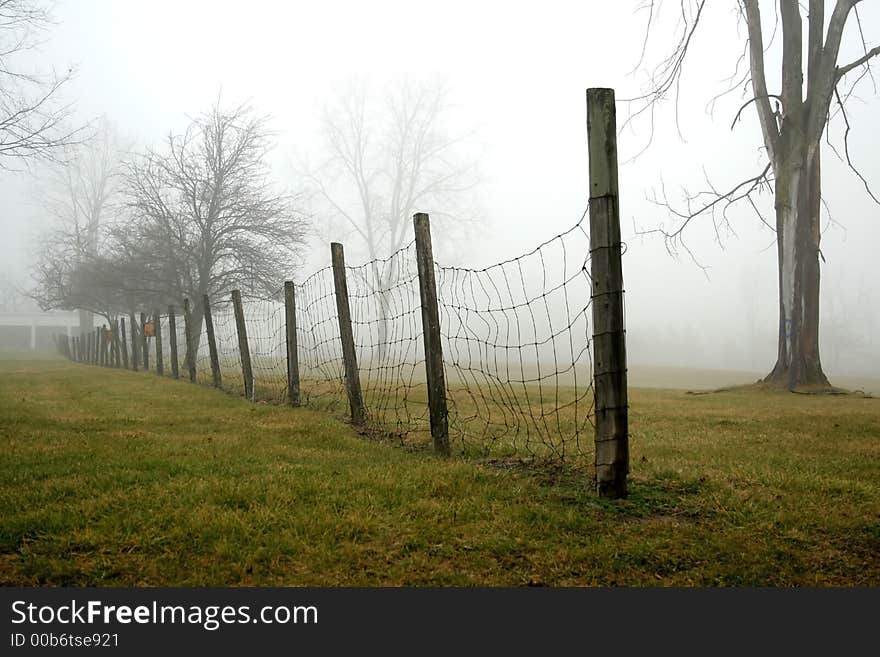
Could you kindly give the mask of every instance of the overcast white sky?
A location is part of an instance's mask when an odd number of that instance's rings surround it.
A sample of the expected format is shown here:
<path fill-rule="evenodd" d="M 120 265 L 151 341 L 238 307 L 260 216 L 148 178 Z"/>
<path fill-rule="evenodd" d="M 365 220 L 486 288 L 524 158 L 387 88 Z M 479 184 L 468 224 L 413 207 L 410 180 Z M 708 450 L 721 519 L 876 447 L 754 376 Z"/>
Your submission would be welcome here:
<path fill-rule="evenodd" d="M 314 144 L 318 110 L 331 91 L 352 75 L 367 74 L 378 80 L 443 75 L 449 83 L 458 125 L 475 126 L 486 153 L 481 165 L 485 181 L 480 194 L 485 213 L 485 237 L 457 254 L 473 267 L 518 254 L 572 225 L 584 211 L 588 189 L 584 89 L 596 86 L 614 87 L 619 99 L 638 91 L 641 76 L 628 74 L 638 61 L 645 16 L 633 13 L 638 0 L 561 2 L 387 1 L 354 2 L 58 0 L 57 24 L 33 62 L 43 68 L 75 65 L 78 73 L 66 93 L 83 119 L 106 114 L 123 133 L 142 145 L 153 144 L 210 105 L 220 89 L 230 102 L 249 100 L 261 111 L 271 115 L 280 140 L 273 160 L 279 181 L 293 185 L 290 163 Z M 708 277 L 687 258 L 671 259 L 658 239 L 637 237 L 634 230 L 653 228 L 668 218 L 644 198 L 662 179 L 669 190 L 703 187 L 703 168 L 721 188 L 762 170 L 757 122 L 750 107 L 733 133 L 728 128 L 742 100 L 737 94 L 716 107 L 714 119 L 705 113 L 706 103 L 730 75 L 741 48 L 732 2 L 714 2 L 687 66 L 680 119 L 686 143 L 676 135 L 671 111 L 658 116 L 656 137 L 649 151 L 620 171 L 623 232 L 628 248 L 624 264 L 631 361 L 766 370 L 774 360 L 777 310 L 774 237 L 744 209 L 733 215 L 735 232 L 720 249 L 707 225 L 693 231 L 688 241 L 708 271 Z M 823 163 L 823 192 L 837 222 L 823 236 L 823 358 L 830 373 L 870 373 L 880 370 L 880 280 L 874 262 L 880 239 L 880 212 L 859 183 L 828 151 Z M 0 171 L 1 268 L 19 275 L 31 262 L 33 239 L 45 222 L 34 200 L 35 181 L 26 175 Z M 851 106 L 852 158 L 880 190 L 880 98 L 869 80 Z M 880 2 L 861 3 L 862 24 L 870 43 L 880 42 Z M 648 136 L 646 123 L 620 135 L 621 160 L 636 152 Z M 648 62 L 657 61 L 671 38 L 668 31 L 654 35 L 657 48 L 648 52 Z M 856 31 L 849 29 L 843 61 L 860 54 Z"/>

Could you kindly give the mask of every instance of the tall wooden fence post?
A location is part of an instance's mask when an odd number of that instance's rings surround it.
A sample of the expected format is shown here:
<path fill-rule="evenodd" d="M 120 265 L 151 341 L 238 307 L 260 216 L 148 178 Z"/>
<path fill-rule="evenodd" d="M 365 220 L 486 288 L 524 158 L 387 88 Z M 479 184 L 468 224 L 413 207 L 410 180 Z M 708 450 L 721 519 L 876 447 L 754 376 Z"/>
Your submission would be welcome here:
<path fill-rule="evenodd" d="M 163 347 L 161 333 L 161 323 L 160 314 L 158 309 L 154 309 L 153 313 L 153 317 L 155 341 L 156 363 L 156 371 L 157 375 L 162 376 L 164 375 Z"/>
<path fill-rule="evenodd" d="M 594 361 L 595 427 L 595 463 L 597 491 L 600 497 L 621 498 L 626 496 L 629 464 L 626 360 L 618 185 L 615 96 L 613 89 L 593 88 L 587 90 L 587 115 L 590 191 L 589 209 Z"/>
<path fill-rule="evenodd" d="M 147 318 L 146 314 L 142 312 L 140 315 L 141 343 L 143 355 L 142 362 L 144 371 L 149 371 L 149 345 L 146 327 L 147 322 Z"/>
<path fill-rule="evenodd" d="M 299 369 L 297 348 L 296 319 L 295 289 L 293 281 L 284 281 L 284 288 L 286 331 L 288 398 L 289 405 L 297 407 L 301 405 Z"/>
<path fill-rule="evenodd" d="M 124 369 L 128 369 L 129 365 L 128 350 L 126 333 L 125 320 L 124 316 L 119 318 L 119 330 L 121 341 L 121 348 L 122 364 Z"/>
<path fill-rule="evenodd" d="M 118 368 L 121 366 L 121 359 L 119 339 L 119 319 L 114 319 L 111 324 L 111 350 L 113 358 L 113 367 Z"/>
<path fill-rule="evenodd" d="M 239 290 L 232 290 L 232 297 L 240 355 L 245 392 L 245 397 L 250 400 L 254 400 L 254 382 L 246 326 L 240 292 Z"/>
<path fill-rule="evenodd" d="M 102 365 L 102 330 L 100 326 L 94 330 L 93 334 L 94 338 L 94 359 L 93 364 L 98 366 Z"/>
<path fill-rule="evenodd" d="M 241 375 L 244 380 L 244 397 L 253 401 L 254 397 L 254 372 L 251 366 L 251 349 L 248 344 L 247 335 L 247 326 L 244 320 L 244 309 L 241 304 L 241 293 L 237 290 L 232 290 L 232 308 L 235 312 L 235 332 L 238 336 L 238 352 L 241 359 Z"/>
<path fill-rule="evenodd" d="M 131 339 L 131 363 L 133 371 L 138 371 L 138 358 L 139 360 L 138 352 L 137 327 L 134 313 L 132 312 L 129 316 L 129 320 Z"/>
<path fill-rule="evenodd" d="M 205 321 L 212 375 L 213 383 L 214 387 L 221 388 L 222 382 L 222 378 L 216 341 L 212 315 L 209 298 L 206 293 L 203 297 L 203 304 Z"/>
<path fill-rule="evenodd" d="M 196 383 L 196 366 L 192 332 L 193 332 L 189 299 L 185 297 L 184 302 L 185 343 L 186 349 L 186 356 L 185 358 L 190 382 Z"/>
<path fill-rule="evenodd" d="M 179 370 L 176 325 L 175 310 L 173 305 L 169 305 L 168 309 L 169 321 L 169 335 L 170 355 L 172 378 L 175 379 L 179 379 Z"/>
<path fill-rule="evenodd" d="M 447 457 L 450 453 L 447 400 L 440 331 L 439 312 L 430 229 L 429 216 L 424 213 L 416 213 L 413 218 L 420 292 L 423 335 L 431 431 L 434 451 Z"/>
<path fill-rule="evenodd" d="M 331 246 L 331 257 L 338 319 L 343 355 L 346 387 L 349 399 L 352 423 L 357 426 L 364 426 L 366 422 L 366 412 L 362 395 L 353 334 L 345 270 L 344 251 L 342 244 L 333 242 Z"/>

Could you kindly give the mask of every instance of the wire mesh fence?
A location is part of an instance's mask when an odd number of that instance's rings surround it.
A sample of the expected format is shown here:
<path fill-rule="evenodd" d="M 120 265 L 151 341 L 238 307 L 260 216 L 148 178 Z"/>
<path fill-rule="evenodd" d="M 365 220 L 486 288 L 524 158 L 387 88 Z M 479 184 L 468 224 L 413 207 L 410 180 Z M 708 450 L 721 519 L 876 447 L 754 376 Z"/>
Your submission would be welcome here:
<path fill-rule="evenodd" d="M 543 459 L 564 460 L 593 454 L 593 387 L 590 320 L 591 305 L 590 242 L 585 213 L 574 226 L 523 255 L 480 269 L 434 264 L 450 440 L 454 451 L 499 456 L 527 455 Z M 368 425 L 373 431 L 415 443 L 430 441 L 431 433 L 420 283 L 414 241 L 389 257 L 345 268 L 357 366 Z M 333 268 L 328 265 L 294 285 L 300 403 L 343 416 L 349 409 Z M 242 307 L 255 401 L 284 403 L 289 396 L 287 325 L 283 284 L 269 296 L 243 296 Z M 190 323 L 199 328 L 192 341 L 196 381 L 239 395 L 246 394 L 242 354 L 232 298 L 210 298 L 210 313 L 217 363 L 212 363 L 204 303 L 191 303 Z M 184 317 L 177 314 L 173 336 L 167 313 L 157 319 L 165 376 L 172 373 L 172 342 L 176 342 L 180 378 L 188 378 L 188 352 Z M 142 335 L 129 348 L 142 347 Z M 151 369 L 155 368 L 155 351 L 151 352 Z"/>

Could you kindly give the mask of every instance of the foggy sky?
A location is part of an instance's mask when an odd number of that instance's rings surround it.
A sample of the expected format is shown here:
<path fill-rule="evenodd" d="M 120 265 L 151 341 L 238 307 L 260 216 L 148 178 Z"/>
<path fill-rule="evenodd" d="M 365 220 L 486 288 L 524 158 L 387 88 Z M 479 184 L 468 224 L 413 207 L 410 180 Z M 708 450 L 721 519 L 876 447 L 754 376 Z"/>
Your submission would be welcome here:
<path fill-rule="evenodd" d="M 77 77 L 65 92 L 83 120 L 103 114 L 140 147 L 157 144 L 213 102 L 219 91 L 229 104 L 250 100 L 259 111 L 270 114 L 279 137 L 272 164 L 278 181 L 296 191 L 293 163 L 315 151 L 320 106 L 351 75 L 367 75 L 379 83 L 401 77 L 443 76 L 450 85 L 456 128 L 477 127 L 476 138 L 483 151 L 480 202 L 486 220 L 476 237 L 450 251 L 460 264 L 478 267 L 524 252 L 574 224 L 587 206 L 586 87 L 615 87 L 619 99 L 637 93 L 645 76 L 629 73 L 638 61 L 645 16 L 632 13 L 637 3 L 600 1 L 524 3 L 420 2 L 260 2 L 68 0 L 57 3 L 56 27 L 32 59 L 34 67 L 63 69 L 75 64 Z M 748 108 L 733 132 L 729 125 L 744 99 L 737 92 L 716 106 L 713 118 L 706 113 L 706 104 L 732 72 L 742 45 L 732 7 L 717 7 L 699 33 L 686 69 L 679 119 L 685 141 L 677 135 L 672 103 L 658 115 L 651 149 L 620 170 L 621 218 L 627 249 L 624 266 L 630 362 L 770 371 L 776 353 L 777 287 L 774 237 L 745 206 L 731 213 L 735 235 L 724 235 L 720 246 L 707 221 L 695 226 L 686 240 L 706 272 L 685 255 L 672 259 L 659 238 L 636 235 L 670 220 L 644 197 L 662 181 L 674 202 L 680 188 L 705 189 L 704 170 L 719 188 L 728 188 L 762 170 L 759 129 L 753 108 Z M 829 374 L 880 372 L 880 280 L 874 264 L 880 240 L 880 208 L 868 198 L 861 183 L 827 149 L 823 154 L 823 193 L 835 219 L 823 236 L 821 340 L 824 365 Z M 0 171 L 1 269 L 20 277 L 32 260 L 33 238 L 46 223 L 34 199 L 36 183 L 31 176 Z M 868 79 L 850 106 L 851 156 L 874 187 L 880 190 L 880 97 Z M 620 162 L 637 153 L 649 137 L 649 124 L 642 120 L 620 135 Z M 860 15 L 868 40 L 880 38 L 880 6 L 863 2 Z M 860 44 L 851 25 L 841 55 L 842 63 L 858 57 Z M 658 61 L 668 45 L 658 33 L 647 54 L 647 63 Z M 326 263 L 326 244 L 316 244 L 306 270 Z M 768 85 L 778 88 L 778 66 L 768 62 Z M 628 110 L 619 104 L 618 120 L 621 124 Z M 772 198 L 765 196 L 765 209 L 772 216 Z"/>

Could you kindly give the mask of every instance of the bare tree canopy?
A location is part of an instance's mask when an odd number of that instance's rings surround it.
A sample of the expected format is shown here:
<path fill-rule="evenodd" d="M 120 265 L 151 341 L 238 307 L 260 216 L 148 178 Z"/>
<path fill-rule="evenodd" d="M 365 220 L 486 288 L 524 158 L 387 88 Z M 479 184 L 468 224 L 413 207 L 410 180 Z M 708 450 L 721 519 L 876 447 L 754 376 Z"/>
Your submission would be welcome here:
<path fill-rule="evenodd" d="M 275 294 L 299 263 L 308 223 L 304 214 L 299 211 L 297 197 L 278 191 L 269 176 L 268 153 L 273 145 L 267 117 L 258 115 L 246 104 L 226 110 L 218 101 L 209 111 L 194 119 L 182 134 L 168 136 L 163 150 L 152 150 L 128 163 L 124 186 L 125 202 L 130 218 L 114 231 L 115 253 L 128 263 L 132 298 L 148 309 L 158 303 L 179 302 L 184 296 L 192 300 L 195 331 L 201 322 L 203 294 L 224 296 L 235 287 L 246 293 Z"/>
<path fill-rule="evenodd" d="M 745 201 L 776 234 L 779 283 L 779 325 L 777 361 L 766 381 L 796 387 L 829 387 L 819 356 L 820 211 L 822 206 L 820 157 L 822 136 L 827 136 L 828 122 L 840 115 L 846 126 L 842 145 L 846 163 L 861 179 L 872 198 L 878 199 L 850 159 L 848 146 L 849 128 L 845 105 L 860 81 L 871 77 L 870 63 L 880 52 L 876 34 L 872 47 L 863 31 L 858 12 L 859 0 L 811 0 L 807 3 L 789 0 L 766 4 L 755 0 L 738 0 L 731 4 L 744 30 L 744 48 L 729 87 L 712 101 L 743 88 L 747 98 L 733 119 L 733 128 L 742 112 L 754 105 L 759 119 L 767 163 L 754 177 L 721 189 L 710 183 L 710 190 L 687 196 L 685 209 L 675 209 L 664 195 L 656 201 L 668 209 L 676 220 L 675 228 L 661 231 L 671 251 L 684 246 L 684 233 L 695 218 L 707 216 L 717 228 L 726 223 L 729 206 Z M 656 106 L 672 96 L 677 104 L 685 65 L 709 9 L 707 0 L 680 0 L 677 39 L 670 53 L 650 72 L 646 92 L 631 100 L 630 122 L 641 116 L 650 117 L 652 133 Z M 771 91 L 767 76 L 771 48 L 778 33 L 781 37 L 780 87 Z M 846 25 L 854 25 L 849 34 L 859 39 L 863 54 L 848 62 L 838 62 Z M 648 19 L 642 58 L 657 26 L 663 3 L 652 0 L 642 5 Z M 776 220 L 765 219 L 755 195 L 772 189 Z M 762 18 L 761 5 L 775 4 L 775 25 Z"/>
<path fill-rule="evenodd" d="M 471 194 L 478 183 L 477 161 L 462 148 L 467 135 L 450 135 L 446 123 L 449 110 L 446 85 L 437 80 L 421 82 L 401 80 L 381 90 L 361 78 L 354 81 L 326 106 L 322 118 L 327 155 L 318 167 L 305 173 L 325 217 L 339 223 L 354 234 L 370 259 L 386 257 L 410 242 L 412 215 L 419 211 L 430 213 L 433 223 L 449 227 L 475 220 Z"/>
<path fill-rule="evenodd" d="M 56 158 L 63 147 L 77 142 L 81 130 L 67 125 L 72 112 L 71 106 L 59 102 L 59 90 L 71 79 L 72 69 L 60 75 L 54 72 L 42 74 L 30 71 L 20 62 L 22 54 L 37 47 L 41 35 L 52 23 L 49 4 L 38 0 L 0 0 L 0 169 L 14 168 L 34 158 Z"/>
<path fill-rule="evenodd" d="M 219 100 L 209 111 L 193 119 L 183 133 L 169 135 L 163 147 L 133 156 L 121 165 L 106 140 L 82 147 L 60 171 L 60 194 L 49 206 L 63 222 L 47 239 L 37 270 L 38 289 L 34 292 L 44 308 L 80 308 L 100 313 L 108 317 L 140 311 L 150 312 L 154 307 L 191 299 L 194 332 L 198 332 L 203 316 L 202 299 L 205 294 L 225 296 L 231 289 L 265 295 L 277 293 L 298 264 L 308 224 L 294 196 L 277 191 L 269 176 L 268 154 L 272 146 L 267 117 L 258 115 L 247 105 L 224 109 Z M 110 225 L 102 218 L 110 205 L 119 217 Z"/>
<path fill-rule="evenodd" d="M 62 159 L 50 162 L 41 172 L 44 179 L 38 191 L 39 203 L 55 224 L 42 238 L 37 265 L 37 287 L 33 294 L 43 308 L 75 308 L 80 310 L 80 331 L 85 332 L 93 327 L 91 312 L 97 312 L 106 316 L 111 308 L 105 292 L 97 293 L 99 287 L 83 285 L 84 270 L 97 259 L 107 238 L 113 217 L 119 210 L 123 149 L 115 129 L 106 118 L 98 122 L 96 131 L 88 141 L 62 147 Z"/>

